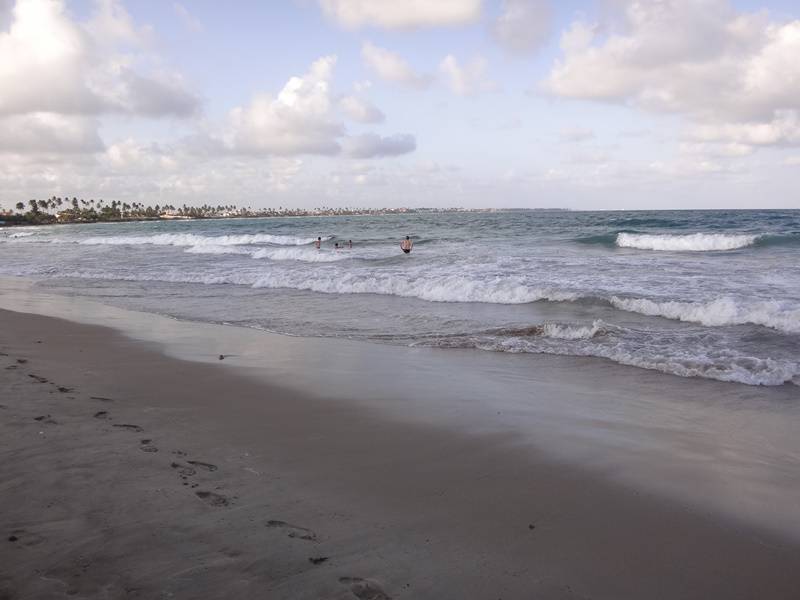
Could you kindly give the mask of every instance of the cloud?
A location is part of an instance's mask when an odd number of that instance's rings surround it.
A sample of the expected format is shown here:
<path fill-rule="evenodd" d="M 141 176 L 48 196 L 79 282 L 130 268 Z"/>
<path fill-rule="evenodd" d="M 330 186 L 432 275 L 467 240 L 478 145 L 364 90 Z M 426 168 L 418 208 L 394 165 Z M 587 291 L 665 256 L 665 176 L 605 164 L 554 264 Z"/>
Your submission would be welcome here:
<path fill-rule="evenodd" d="M 173 152 L 156 144 L 145 144 L 131 138 L 127 138 L 108 147 L 104 155 L 100 157 L 101 165 L 115 173 L 153 175 L 158 172 L 171 172 L 176 170 L 179 163 Z"/>
<path fill-rule="evenodd" d="M 551 30 L 552 24 L 552 11 L 549 3 L 545 0 L 504 0 L 501 13 L 494 21 L 491 27 L 491 33 L 496 42 L 509 52 L 517 54 L 531 54 L 540 48 L 546 40 Z"/>
<path fill-rule="evenodd" d="M 574 127 L 560 130 L 560 137 L 562 141 L 569 142 L 580 142 L 596 138 L 595 133 L 592 129 L 579 127 Z"/>
<path fill-rule="evenodd" d="M 319 0 L 319 4 L 326 15 L 344 27 L 352 29 L 367 26 L 372 26 L 390 29 L 405 29 L 419 27 L 434 27 L 463 25 L 477 21 L 481 14 L 481 0 L 356 0 Z"/>
<path fill-rule="evenodd" d="M 800 116 L 797 111 L 787 110 L 776 110 L 774 118 L 766 122 L 755 121 L 739 123 L 718 123 L 698 125 L 690 133 L 692 138 L 699 141 L 712 142 L 730 142 L 758 146 L 777 146 L 800 145 Z"/>
<path fill-rule="evenodd" d="M 487 61 L 479 56 L 463 66 L 459 64 L 458 60 L 452 55 L 447 55 L 440 63 L 439 68 L 451 90 L 458 95 L 467 96 L 496 89 L 496 84 L 487 78 Z"/>
<path fill-rule="evenodd" d="M 224 139 L 226 147 L 234 152 L 281 155 L 308 154 L 336 154 L 341 150 L 337 139 L 344 134 L 343 126 L 333 118 L 330 94 L 330 82 L 336 62 L 336 56 L 325 56 L 312 63 L 310 71 L 301 77 L 291 77 L 276 97 L 264 93 L 256 95 L 247 106 L 234 108 L 230 114 L 230 128 Z"/>
<path fill-rule="evenodd" d="M 340 107 L 350 119 L 362 123 L 379 123 L 385 121 L 385 116 L 377 107 L 362 99 L 352 95 L 343 97 L 339 102 Z"/>
<path fill-rule="evenodd" d="M 204 27 L 201 21 L 189 12 L 187 8 L 182 4 L 176 1 L 173 5 L 174 12 L 187 29 L 198 34 L 203 31 Z"/>
<path fill-rule="evenodd" d="M 408 63 L 400 56 L 386 49 L 376 46 L 369 42 L 365 42 L 362 47 L 362 57 L 368 66 L 382 79 L 411 88 L 422 89 L 427 87 L 431 82 L 431 76 L 417 74 Z"/>
<path fill-rule="evenodd" d="M 737 143 L 712 144 L 706 143 L 691 143 L 685 142 L 680 144 L 679 148 L 680 154 L 716 158 L 738 158 L 750 155 L 755 151 L 752 145 Z"/>
<path fill-rule="evenodd" d="M 599 25 L 578 20 L 561 37 L 562 58 L 557 60 L 544 84 L 546 89 L 557 96 L 627 104 L 650 111 L 683 114 L 696 125 L 698 139 L 761 144 L 798 144 L 796 128 L 800 99 L 800 20 L 779 23 L 770 21 L 765 13 L 737 13 L 727 0 L 673 0 L 662 2 L 624 2 L 623 29 L 606 33 Z"/>
<path fill-rule="evenodd" d="M 355 158 L 371 158 L 402 155 L 416 150 L 416 141 L 413 135 L 403 134 L 399 134 L 383 137 L 373 133 L 363 134 L 364 135 L 354 136 L 346 139 L 344 143 L 346 154 Z"/>
<path fill-rule="evenodd" d="M 95 12 L 87 22 L 79 23 L 70 19 L 61 0 L 18 0 L 14 6 L 9 29 L 0 34 L 0 115 L 39 113 L 98 115 L 105 113 L 124 113 L 151 117 L 168 116 L 191 116 L 200 107 L 198 98 L 186 89 L 179 77 L 163 73 L 142 73 L 135 65 L 137 54 L 129 52 L 121 53 L 121 47 L 141 46 L 146 43 L 149 35 L 147 28 L 137 28 L 121 5 L 113 0 L 97 1 Z"/>
<path fill-rule="evenodd" d="M 371 158 L 398 155 L 413 151 L 417 145 L 412 135 L 396 135 L 385 137 L 372 133 L 348 137 L 344 125 L 337 117 L 336 104 L 332 99 L 331 86 L 337 58 L 333 56 L 326 56 L 314 61 L 307 74 L 291 77 L 276 97 L 265 93 L 257 94 L 246 107 L 238 107 L 231 111 L 227 130 L 218 138 L 201 136 L 189 142 L 191 147 L 197 154 L 242 154 L 288 156 L 304 154 L 333 155 L 341 153 L 343 145 L 345 154 L 359 158 Z M 346 96 L 338 105 L 353 118 L 365 122 L 373 122 L 384 115 L 374 107 L 352 96 Z"/>
<path fill-rule="evenodd" d="M 98 126 L 94 118 L 79 116 L 68 116 L 45 112 L 22 115 L 15 115 L 0 119 L 0 153 L 27 154 L 48 153 L 90 153 L 102 151 L 104 146 L 97 132 Z"/>

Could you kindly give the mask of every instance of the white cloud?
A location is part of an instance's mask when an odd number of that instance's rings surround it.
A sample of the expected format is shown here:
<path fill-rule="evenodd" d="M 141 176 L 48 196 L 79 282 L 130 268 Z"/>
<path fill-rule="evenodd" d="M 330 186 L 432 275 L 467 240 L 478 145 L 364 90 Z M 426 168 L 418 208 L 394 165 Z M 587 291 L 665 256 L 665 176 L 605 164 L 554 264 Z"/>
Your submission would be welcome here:
<path fill-rule="evenodd" d="M 662 2 L 625 2 L 624 27 L 620 32 L 604 32 L 597 24 L 575 21 L 561 37 L 562 58 L 555 63 L 545 83 L 547 90 L 559 96 L 630 104 L 651 111 L 684 114 L 699 127 L 695 134 L 698 139 L 761 145 L 799 143 L 796 129 L 800 98 L 800 20 L 780 23 L 770 22 L 765 13 L 737 13 L 727 0 L 671 0 Z"/>
<path fill-rule="evenodd" d="M 26 154 L 45 153 L 89 153 L 102 151 L 104 146 L 97 132 L 98 126 L 94 118 L 70 115 L 66 116 L 53 113 L 33 113 L 24 115 L 15 115 L 0 119 L 0 153 Z"/>
<path fill-rule="evenodd" d="M 350 119 L 362 123 L 379 123 L 385 121 L 385 115 L 376 107 L 370 103 L 356 96 L 344 96 L 339 103 L 340 107 Z"/>
<path fill-rule="evenodd" d="M 198 33 L 202 32 L 204 29 L 203 23 L 198 18 L 191 14 L 187 8 L 182 4 L 178 2 L 173 3 L 173 9 L 175 13 L 187 29 L 193 32 Z"/>
<path fill-rule="evenodd" d="M 552 11 L 548 0 L 504 0 L 501 13 L 492 24 L 491 31 L 494 38 L 504 49 L 517 54 L 529 54 L 537 50 L 542 46 L 550 32 L 552 25 Z"/>
<path fill-rule="evenodd" d="M 685 143 L 679 145 L 679 150 L 682 154 L 691 155 L 696 155 L 715 158 L 738 158 L 750 155 L 755 151 L 752 145 L 737 143 Z"/>
<path fill-rule="evenodd" d="M 408 87 L 419 89 L 427 87 L 431 82 L 431 77 L 416 73 L 410 65 L 400 56 L 386 49 L 376 46 L 369 42 L 365 42 L 362 47 L 362 57 L 368 66 L 382 79 Z"/>
<path fill-rule="evenodd" d="M 439 67 L 450 89 L 456 94 L 464 96 L 471 95 L 496 89 L 496 84 L 488 79 L 487 72 L 488 63 L 484 58 L 478 57 L 461 66 L 456 58 L 452 55 L 447 55 L 441 62 Z"/>
<path fill-rule="evenodd" d="M 797 111 L 780 110 L 775 112 L 774 118 L 765 122 L 754 121 L 741 123 L 716 123 L 699 125 L 691 131 L 691 136 L 698 141 L 717 142 L 731 141 L 735 143 L 759 146 L 780 145 L 800 145 L 800 116 Z"/>
<path fill-rule="evenodd" d="M 225 137 L 225 145 L 234 152 L 286 155 L 307 153 L 312 154 L 336 154 L 341 150 L 337 139 L 344 133 L 342 124 L 334 120 L 330 95 L 330 82 L 336 62 L 336 56 L 325 56 L 313 63 L 308 73 L 300 77 L 291 77 L 276 97 L 266 94 L 257 94 L 247 106 L 234 108 L 230 114 L 230 129 Z"/>
<path fill-rule="evenodd" d="M 231 113 L 229 127 L 219 139 L 200 138 L 193 143 L 194 149 L 210 155 L 224 153 L 287 156 L 303 154 L 336 155 L 344 148 L 345 154 L 359 158 L 369 158 L 398 155 L 413 151 L 417 145 L 412 135 L 396 135 L 385 137 L 372 133 L 349 137 L 342 122 L 337 119 L 336 104 L 332 99 L 331 86 L 336 56 L 325 56 L 314 62 L 307 73 L 301 77 L 291 77 L 275 98 L 269 94 L 257 94 L 248 106 L 235 108 Z M 383 114 L 373 107 L 349 95 L 339 107 L 366 122 L 372 122 Z"/>
<path fill-rule="evenodd" d="M 122 6 L 114 0 L 97 1 L 95 14 L 85 23 L 78 23 L 69 17 L 61 0 L 18 0 L 13 9 L 9 29 L 0 33 L 0 115 L 20 114 L 41 112 L 94 115 L 105 113 L 142 114 L 146 116 L 189 116 L 197 110 L 199 102 L 177 76 L 161 73 L 142 73 L 135 66 L 136 54 L 118 52 L 119 47 L 137 46 L 147 42 L 148 28 L 136 28 Z"/>
<path fill-rule="evenodd" d="M 365 26 L 374 26 L 388 29 L 439 26 L 453 26 L 462 25 L 477 21 L 481 14 L 481 0 L 319 0 L 320 5 L 325 14 L 346 28 L 357 28 Z"/>
<path fill-rule="evenodd" d="M 416 147 L 416 141 L 414 136 L 406 134 L 398 134 L 384 137 L 370 133 L 348 138 L 344 141 L 345 150 L 348 155 L 355 158 L 371 158 L 402 155 L 414 151 Z"/>
<path fill-rule="evenodd" d="M 561 140 L 567 142 L 580 142 L 596 138 L 594 131 L 592 129 L 580 127 L 574 127 L 572 128 L 566 128 L 561 130 L 560 133 Z"/>
<path fill-rule="evenodd" d="M 138 46 L 148 43 L 152 36 L 152 30 L 149 26 L 138 27 L 125 9 L 120 0 L 94 0 L 95 12 L 84 26 L 94 42 L 109 47 L 115 44 L 123 44 L 131 46 Z M 61 4 L 61 1 L 45 0 L 34 0 L 42 3 Z M 22 3 L 18 0 L 18 4 Z"/>
<path fill-rule="evenodd" d="M 159 172 L 172 172 L 177 170 L 179 162 L 172 152 L 156 144 L 144 144 L 132 138 L 128 138 L 107 147 L 105 154 L 100 157 L 100 165 L 115 173 L 144 174 L 152 176 Z"/>

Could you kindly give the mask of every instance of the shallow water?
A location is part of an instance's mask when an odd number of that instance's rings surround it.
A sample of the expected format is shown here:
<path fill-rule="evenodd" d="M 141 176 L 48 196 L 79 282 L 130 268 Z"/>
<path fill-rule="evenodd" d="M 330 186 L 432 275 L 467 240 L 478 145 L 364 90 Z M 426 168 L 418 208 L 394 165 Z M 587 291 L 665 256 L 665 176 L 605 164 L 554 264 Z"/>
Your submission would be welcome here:
<path fill-rule="evenodd" d="M 800 211 L 551 212 L 517 211 L 493 213 L 444 213 L 359 217 L 262 219 L 74 225 L 0 230 L 1 274 L 32 277 L 54 292 L 95 298 L 125 307 L 200 321 L 234 324 L 294 335 L 360 339 L 405 345 L 476 349 L 508 353 L 539 353 L 601 357 L 623 364 L 666 372 L 757 385 L 800 384 Z M 400 253 L 398 240 L 410 234 L 416 243 L 410 256 Z M 335 250 L 334 244 L 353 240 L 353 249 Z M 318 235 L 324 240 L 321 251 L 312 245 Z"/>

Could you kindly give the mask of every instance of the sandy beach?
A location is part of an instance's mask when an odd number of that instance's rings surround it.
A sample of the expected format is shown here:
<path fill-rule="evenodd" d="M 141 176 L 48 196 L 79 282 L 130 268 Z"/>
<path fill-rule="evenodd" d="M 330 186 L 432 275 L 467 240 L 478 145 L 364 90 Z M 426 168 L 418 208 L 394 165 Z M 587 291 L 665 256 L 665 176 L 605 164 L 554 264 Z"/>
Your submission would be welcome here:
<path fill-rule="evenodd" d="M 2 428 L 0 598 L 363 598 L 795 598 L 799 585 L 800 543 L 632 485 L 622 485 L 542 453 L 534 454 L 498 433 L 458 433 L 436 426 L 404 422 L 351 403 L 330 401 L 249 378 L 227 365 L 185 361 L 163 355 L 158 348 L 105 328 L 5 310 L 0 313 L 3 400 L 0 412 Z"/>

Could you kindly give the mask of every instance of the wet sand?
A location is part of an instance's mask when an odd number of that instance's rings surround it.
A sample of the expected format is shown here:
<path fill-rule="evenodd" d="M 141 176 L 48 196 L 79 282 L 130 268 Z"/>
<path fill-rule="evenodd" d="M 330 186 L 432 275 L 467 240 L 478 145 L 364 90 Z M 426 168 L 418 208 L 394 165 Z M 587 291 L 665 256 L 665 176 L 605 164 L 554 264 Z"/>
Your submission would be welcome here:
<path fill-rule="evenodd" d="M 248 378 L 219 360 L 216 365 L 178 360 L 109 329 L 35 315 L 0 311 L 0 377 L 2 381 L 0 488 L 0 598 L 457 598 L 703 598 L 796 598 L 800 583 L 800 544 L 634 486 L 613 483 L 592 472 L 521 448 L 512 436 L 456 432 L 431 425 L 398 421 L 346 400 L 316 397 Z"/>

